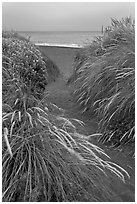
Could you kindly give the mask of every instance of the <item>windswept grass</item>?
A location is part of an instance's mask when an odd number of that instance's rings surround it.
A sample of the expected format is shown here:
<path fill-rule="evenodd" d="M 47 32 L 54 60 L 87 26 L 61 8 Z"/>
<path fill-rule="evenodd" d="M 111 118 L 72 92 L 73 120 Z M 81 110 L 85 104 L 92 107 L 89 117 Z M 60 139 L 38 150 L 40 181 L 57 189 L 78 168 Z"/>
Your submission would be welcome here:
<path fill-rule="evenodd" d="M 2 137 L 2 158 L 3 168 L 2 172 L 3 176 L 3 202 L 20 202 L 57 201 L 113 201 L 114 194 L 109 188 L 108 176 L 117 177 L 125 182 L 125 176 L 129 177 L 128 173 L 123 169 L 110 161 L 107 155 L 98 147 L 90 143 L 87 137 L 78 133 L 73 121 L 81 122 L 76 120 L 68 120 L 62 112 L 57 115 L 50 111 L 52 105 L 44 104 L 43 99 L 37 96 L 38 87 L 34 84 L 49 80 L 46 72 L 45 65 L 38 50 L 33 46 L 21 40 L 9 39 L 4 38 L 3 41 L 3 85 L 2 112 L 3 110 Z M 37 60 L 39 70 L 35 70 Z M 28 52 L 31 52 L 31 62 L 30 60 Z M 34 56 L 34 62 L 32 59 Z"/>
<path fill-rule="evenodd" d="M 98 38 L 90 45 L 82 49 L 77 56 L 74 64 L 75 70 L 73 75 L 69 81 L 73 81 L 75 85 L 74 95 L 78 103 L 82 108 L 82 112 L 89 111 L 93 115 L 97 115 L 100 122 L 99 126 L 104 135 L 99 138 L 103 142 L 110 142 L 115 146 L 123 145 L 127 143 L 134 143 L 135 100 L 135 96 L 134 92 L 135 86 L 135 26 L 134 21 L 130 18 L 126 18 L 119 21 L 112 18 L 112 24 L 108 31 L 105 32 L 103 36 Z"/>

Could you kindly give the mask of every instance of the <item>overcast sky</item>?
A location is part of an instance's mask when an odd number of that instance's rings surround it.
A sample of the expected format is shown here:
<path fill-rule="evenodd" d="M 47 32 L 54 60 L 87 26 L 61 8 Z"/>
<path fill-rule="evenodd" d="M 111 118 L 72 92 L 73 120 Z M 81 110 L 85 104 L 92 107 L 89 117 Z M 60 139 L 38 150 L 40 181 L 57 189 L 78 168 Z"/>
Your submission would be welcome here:
<path fill-rule="evenodd" d="M 3 29 L 10 30 L 12 29 L 18 31 L 89 31 L 96 30 L 94 31 L 101 30 L 102 25 L 106 26 L 110 25 L 110 17 L 120 19 L 123 17 L 130 16 L 135 17 L 135 7 L 134 3 L 122 2 L 104 2 L 98 3 L 90 2 L 86 3 L 82 2 L 78 3 L 70 2 L 61 2 L 57 3 L 53 2 L 49 3 L 50 2 L 30 2 L 32 3 L 26 2 L 6 2 L 2 4 L 2 23 Z"/>

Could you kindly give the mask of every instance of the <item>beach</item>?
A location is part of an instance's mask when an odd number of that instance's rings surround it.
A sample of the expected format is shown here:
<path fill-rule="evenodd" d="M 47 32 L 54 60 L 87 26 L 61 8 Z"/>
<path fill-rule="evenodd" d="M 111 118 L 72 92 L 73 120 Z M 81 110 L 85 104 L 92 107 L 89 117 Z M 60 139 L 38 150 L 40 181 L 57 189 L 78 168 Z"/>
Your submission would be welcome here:
<path fill-rule="evenodd" d="M 45 55 L 49 57 L 58 67 L 59 68 L 61 73 L 64 77 L 66 80 L 72 75 L 73 69 L 73 64 L 76 54 L 79 50 L 81 48 L 67 47 L 50 46 L 39 46 L 40 51 Z"/>

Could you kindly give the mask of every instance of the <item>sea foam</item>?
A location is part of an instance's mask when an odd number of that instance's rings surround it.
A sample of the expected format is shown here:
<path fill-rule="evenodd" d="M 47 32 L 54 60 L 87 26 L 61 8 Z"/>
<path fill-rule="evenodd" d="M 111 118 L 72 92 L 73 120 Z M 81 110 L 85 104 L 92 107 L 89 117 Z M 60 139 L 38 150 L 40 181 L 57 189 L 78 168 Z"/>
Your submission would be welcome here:
<path fill-rule="evenodd" d="M 66 47 L 71 48 L 81 48 L 84 46 L 77 44 L 58 44 L 44 43 L 35 43 L 35 45 L 39 46 L 43 46 L 56 47 L 65 47 L 68 48 Z"/>

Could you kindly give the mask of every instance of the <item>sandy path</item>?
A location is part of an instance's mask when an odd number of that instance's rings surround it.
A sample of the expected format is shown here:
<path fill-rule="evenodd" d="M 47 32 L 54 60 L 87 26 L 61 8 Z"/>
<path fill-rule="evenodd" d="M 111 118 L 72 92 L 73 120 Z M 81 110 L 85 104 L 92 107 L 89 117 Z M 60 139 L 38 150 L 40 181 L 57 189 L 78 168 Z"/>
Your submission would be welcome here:
<path fill-rule="evenodd" d="M 97 123 L 94 119 L 90 119 L 87 114 L 86 116 L 81 115 L 78 107 L 75 103 L 71 94 L 70 89 L 66 84 L 66 80 L 62 77 L 59 77 L 54 83 L 50 84 L 46 87 L 46 94 L 48 93 L 49 94 L 46 100 L 48 102 L 54 103 L 55 104 L 60 108 L 64 109 L 66 117 L 72 118 L 76 118 L 82 120 L 85 124 L 85 128 L 77 127 L 78 131 L 88 135 L 89 134 L 95 133 L 97 129 Z M 126 154 L 126 150 L 122 152 L 115 150 L 110 149 L 101 144 L 98 144 L 96 138 L 94 138 L 91 142 L 98 145 L 99 146 L 104 149 L 107 154 L 111 157 L 111 161 L 121 166 L 127 170 L 131 177 L 130 179 L 126 179 L 126 184 L 125 184 L 118 179 L 112 179 L 110 188 L 115 191 L 116 195 L 116 199 L 119 199 L 119 201 L 126 202 L 134 202 L 134 198 L 135 184 L 134 185 L 135 180 L 134 163 L 134 159 L 129 156 Z"/>
<path fill-rule="evenodd" d="M 81 115 L 78 106 L 75 102 L 71 93 L 71 90 L 73 90 L 73 86 L 67 86 L 66 84 L 67 80 L 71 75 L 73 71 L 73 66 L 72 66 L 77 49 L 66 48 L 48 47 L 41 47 L 41 51 L 46 55 L 50 57 L 53 62 L 58 66 L 62 75 L 54 82 L 48 85 L 47 84 L 45 96 L 48 92 L 49 96 L 46 98 L 46 102 L 50 102 L 65 110 L 65 116 L 69 118 L 75 118 L 80 120 L 84 122 L 85 124 L 84 128 L 80 127 L 82 126 L 77 126 L 77 131 L 86 135 L 95 133 L 97 130 L 98 124 L 95 118 L 90 118 L 92 117 L 87 114 L 83 115 Z M 116 196 L 114 199 L 114 203 L 115 201 L 128 202 L 134 202 L 135 200 L 135 164 L 134 159 L 130 157 L 132 156 L 127 155 L 128 151 L 127 149 L 121 152 L 117 150 L 111 149 L 107 147 L 102 144 L 98 143 L 97 138 L 93 137 L 92 138 L 92 143 L 97 145 L 103 149 L 110 157 L 112 162 L 114 162 L 119 165 L 123 167 L 126 171 L 127 170 L 130 175 L 130 179 L 129 180 L 126 176 L 126 184 L 125 184 L 118 179 L 112 177 L 110 180 L 110 188 L 115 192 Z"/>

